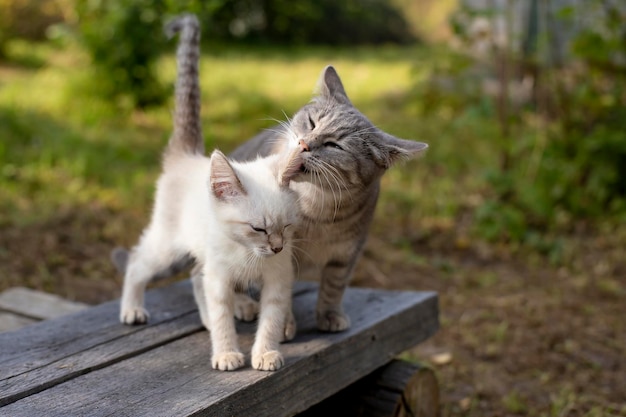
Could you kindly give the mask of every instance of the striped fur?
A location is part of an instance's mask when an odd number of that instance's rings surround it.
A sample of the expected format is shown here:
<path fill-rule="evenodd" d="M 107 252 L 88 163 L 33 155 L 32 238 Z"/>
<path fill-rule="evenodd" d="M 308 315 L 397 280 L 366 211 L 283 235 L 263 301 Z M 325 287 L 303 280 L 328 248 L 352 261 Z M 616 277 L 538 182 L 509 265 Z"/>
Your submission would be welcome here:
<path fill-rule="evenodd" d="M 180 36 L 177 51 L 177 78 L 175 90 L 175 108 L 173 121 L 174 127 L 172 136 L 169 143 L 166 155 L 174 153 L 196 154 L 204 154 L 204 144 L 200 117 L 201 105 L 201 98 L 199 80 L 200 34 L 199 23 L 195 15 L 187 14 L 179 17 L 168 23 L 165 28 L 166 34 L 171 37 L 179 32 Z"/>
<path fill-rule="evenodd" d="M 295 253 L 299 279 L 320 280 L 320 290 L 317 306 L 317 327 L 324 331 L 340 331 L 349 327 L 350 322 L 341 305 L 343 294 L 350 281 L 355 266 L 361 254 L 373 216 L 379 192 L 380 180 L 385 171 L 397 162 L 417 156 L 427 148 L 427 144 L 395 138 L 377 128 L 352 105 L 334 68 L 330 65 L 322 73 L 319 84 L 319 93 L 311 102 L 300 109 L 291 120 L 274 129 L 263 132 L 237 148 L 230 156 L 237 160 L 247 160 L 260 155 L 267 155 L 303 145 L 308 151 L 303 153 L 304 171 L 291 182 L 291 188 L 298 193 L 302 222 L 306 225 L 298 238 L 298 248 Z"/>

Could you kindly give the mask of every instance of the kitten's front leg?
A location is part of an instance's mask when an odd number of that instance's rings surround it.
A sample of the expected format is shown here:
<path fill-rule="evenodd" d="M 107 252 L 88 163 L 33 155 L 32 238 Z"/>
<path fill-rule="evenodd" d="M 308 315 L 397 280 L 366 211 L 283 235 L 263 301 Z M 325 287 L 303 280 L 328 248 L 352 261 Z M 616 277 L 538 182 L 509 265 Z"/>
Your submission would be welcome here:
<path fill-rule="evenodd" d="M 282 341 L 284 342 L 293 340 L 295 337 L 297 329 L 297 326 L 291 305 L 286 313 L 284 328 L 283 337 Z"/>
<path fill-rule="evenodd" d="M 203 282 L 203 275 L 201 270 L 193 270 L 191 276 L 191 282 L 192 282 L 194 298 L 196 302 L 201 320 L 202 324 L 204 325 L 207 330 L 210 330 L 210 325 L 208 313 L 208 309 L 206 300 Z"/>
<path fill-rule="evenodd" d="M 252 366 L 257 370 L 274 371 L 280 369 L 284 364 L 283 356 L 278 349 L 280 342 L 286 339 L 290 340 L 295 334 L 295 323 L 291 309 L 291 282 L 273 278 L 264 282 L 261 298 L 261 308 L 257 332 L 252 350 Z M 289 324 L 291 330 L 287 330 L 286 324 Z"/>
<path fill-rule="evenodd" d="M 233 305 L 234 293 L 233 289 L 228 278 L 219 274 L 214 270 L 207 271 L 205 268 L 203 276 L 203 284 L 209 324 L 211 341 L 213 351 L 211 360 L 213 368 L 224 371 L 229 371 L 237 369 L 244 365 L 244 356 L 239 349 L 235 325 L 233 317 L 234 311 Z"/>
<path fill-rule="evenodd" d="M 317 326 L 320 331 L 337 332 L 345 330 L 350 327 L 350 317 L 343 311 L 342 302 L 343 295 L 349 283 L 353 267 L 352 263 L 329 262 L 323 271 L 320 283 L 316 312 Z"/>
<path fill-rule="evenodd" d="M 239 320 L 247 322 L 252 321 L 258 316 L 259 310 L 259 303 L 250 297 L 248 294 L 236 292 L 234 301 L 235 311 L 235 317 Z M 295 337 L 297 329 L 295 318 L 291 309 L 290 308 L 286 315 L 284 330 L 284 335 L 282 341 L 290 341 Z"/>
<path fill-rule="evenodd" d="M 235 292 L 234 305 L 235 317 L 239 320 L 247 322 L 253 321 L 257 316 L 259 312 L 259 303 L 255 300 L 251 298 L 248 294 L 237 292 Z"/>
<path fill-rule="evenodd" d="M 131 325 L 136 324 L 145 324 L 150 316 L 144 306 L 144 295 L 146 287 L 160 266 L 153 256 L 152 258 L 143 247 L 139 246 L 134 249 L 129 255 L 124 276 L 124 278 L 120 309 L 120 321 L 125 324 Z"/>

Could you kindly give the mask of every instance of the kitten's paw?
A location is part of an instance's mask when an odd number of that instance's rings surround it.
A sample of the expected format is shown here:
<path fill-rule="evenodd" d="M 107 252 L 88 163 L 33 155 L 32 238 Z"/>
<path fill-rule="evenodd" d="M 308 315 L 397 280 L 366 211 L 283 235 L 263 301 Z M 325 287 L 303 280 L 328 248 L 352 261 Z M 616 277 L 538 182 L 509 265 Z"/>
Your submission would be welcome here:
<path fill-rule="evenodd" d="M 238 369 L 244 365 L 244 356 L 241 352 L 235 351 L 228 352 L 224 352 L 213 355 L 212 360 L 212 368 L 223 371 L 230 371 Z"/>
<path fill-rule="evenodd" d="M 297 329 L 297 325 L 293 314 L 290 310 L 286 318 L 284 331 L 283 338 L 282 342 L 285 342 L 293 340 L 296 334 Z"/>
<path fill-rule="evenodd" d="M 124 324 L 130 325 L 143 324 L 147 323 L 149 316 L 147 310 L 142 307 L 133 307 L 131 308 L 123 308 L 120 313 L 120 321 Z"/>
<path fill-rule="evenodd" d="M 317 311 L 317 326 L 319 330 L 327 332 L 338 332 L 346 330 L 350 327 L 350 318 L 344 313 L 339 311 L 333 310 L 328 310 L 324 311 Z"/>
<path fill-rule="evenodd" d="M 235 318 L 242 321 L 249 322 L 255 320 L 259 312 L 259 303 L 251 298 L 245 294 L 236 293 L 235 295 L 234 304 Z"/>
<path fill-rule="evenodd" d="M 284 360 L 282 355 L 279 351 L 274 350 L 268 351 L 262 354 L 252 355 L 252 367 L 258 370 L 269 371 L 275 371 L 281 368 L 284 364 Z"/>

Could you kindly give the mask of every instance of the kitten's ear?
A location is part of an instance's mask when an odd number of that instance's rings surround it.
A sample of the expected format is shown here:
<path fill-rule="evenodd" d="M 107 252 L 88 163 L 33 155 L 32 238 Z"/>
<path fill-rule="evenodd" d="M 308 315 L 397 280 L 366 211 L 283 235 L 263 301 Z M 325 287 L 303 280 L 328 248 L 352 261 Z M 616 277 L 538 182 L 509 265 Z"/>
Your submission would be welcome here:
<path fill-rule="evenodd" d="M 389 168 L 394 164 L 399 161 L 411 159 L 420 155 L 428 148 L 428 144 L 421 142 L 414 141 L 397 138 L 384 132 L 380 132 L 380 141 L 375 145 L 374 156 L 377 163 L 385 169 Z"/>
<path fill-rule="evenodd" d="M 226 157 L 222 152 L 216 150 L 211 154 L 210 163 L 210 185 L 212 193 L 218 200 L 225 201 L 246 195 L 245 190 L 231 165 Z"/>
<path fill-rule="evenodd" d="M 351 104 L 350 100 L 349 100 L 342 83 L 336 71 L 333 66 L 329 65 L 322 72 L 318 85 L 319 94 L 328 98 L 332 98 L 341 103 L 346 104 Z"/>

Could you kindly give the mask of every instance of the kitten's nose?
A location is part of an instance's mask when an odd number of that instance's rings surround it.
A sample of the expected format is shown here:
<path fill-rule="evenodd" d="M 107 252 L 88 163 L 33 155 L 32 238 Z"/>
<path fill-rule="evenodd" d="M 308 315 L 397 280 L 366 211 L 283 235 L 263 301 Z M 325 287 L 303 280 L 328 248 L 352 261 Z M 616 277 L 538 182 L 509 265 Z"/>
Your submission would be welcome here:
<path fill-rule="evenodd" d="M 283 247 L 281 246 L 279 247 L 273 247 L 271 248 L 274 253 L 276 254 L 282 251 Z"/>
<path fill-rule="evenodd" d="M 308 151 L 310 150 L 308 146 L 304 140 L 302 139 L 300 139 L 299 144 L 303 152 L 304 151 Z"/>

